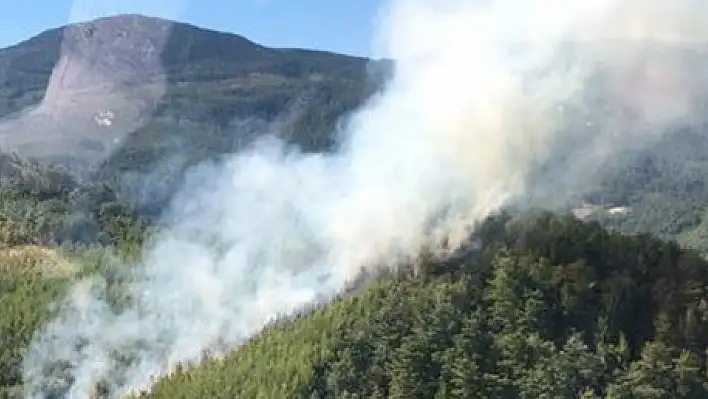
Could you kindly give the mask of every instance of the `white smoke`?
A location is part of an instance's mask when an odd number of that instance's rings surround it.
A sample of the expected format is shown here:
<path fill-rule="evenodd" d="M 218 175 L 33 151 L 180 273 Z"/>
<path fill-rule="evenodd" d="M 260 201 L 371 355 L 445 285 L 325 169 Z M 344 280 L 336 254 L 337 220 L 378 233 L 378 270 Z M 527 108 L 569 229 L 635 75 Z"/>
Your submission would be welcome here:
<path fill-rule="evenodd" d="M 271 319 L 336 294 L 364 268 L 396 267 L 415 257 L 423 247 L 435 248 L 443 241 L 453 248 L 463 244 L 473 224 L 526 192 L 528 177 L 542 165 L 551 166 L 550 176 L 568 175 L 581 180 L 593 172 L 583 166 L 664 129 L 645 129 L 687 120 L 699 69 L 674 57 L 653 73 L 639 74 L 658 58 L 644 57 L 649 46 L 702 41 L 708 5 L 691 1 L 611 1 L 575 2 L 556 0 L 517 1 L 403 0 L 389 2 L 383 17 L 381 55 L 395 60 L 395 75 L 382 92 L 366 104 L 346 126 L 346 139 L 336 154 L 304 155 L 269 138 L 223 163 L 200 166 L 175 202 L 162 234 L 146 252 L 143 269 L 129 289 L 135 302 L 124 311 L 114 312 L 102 298 L 100 282 L 85 281 L 74 288 L 58 318 L 38 334 L 24 362 L 27 397 L 40 397 L 49 392 L 62 392 L 68 397 L 87 397 L 102 380 L 113 397 L 151 384 L 151 377 L 167 374 L 176 363 L 198 361 L 205 350 L 236 347 Z M 569 168 L 553 169 L 556 152 L 579 140 L 586 143 L 584 154 Z M 586 80 L 602 72 L 604 84 L 598 105 L 585 102 Z M 573 132 L 573 140 L 565 140 L 569 119 L 595 117 L 600 127 Z M 614 52 L 605 44 L 632 39 L 625 49 Z M 579 110 L 574 115 L 563 111 L 568 108 Z M 624 76 L 635 79 L 628 87 Z"/>

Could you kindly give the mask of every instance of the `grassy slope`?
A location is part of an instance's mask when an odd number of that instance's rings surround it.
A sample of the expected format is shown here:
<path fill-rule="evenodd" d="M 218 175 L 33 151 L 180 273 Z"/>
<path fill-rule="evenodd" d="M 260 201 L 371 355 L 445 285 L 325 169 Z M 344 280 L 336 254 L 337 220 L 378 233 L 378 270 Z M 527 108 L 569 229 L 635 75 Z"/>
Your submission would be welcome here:
<path fill-rule="evenodd" d="M 117 259 L 135 260 L 139 250 L 139 240 L 144 231 L 135 215 L 123 204 L 116 202 L 110 191 L 100 186 L 79 184 L 63 171 L 29 163 L 7 154 L 0 154 L 0 260 L 0 347 L 0 397 L 14 392 L 20 382 L 19 366 L 26 347 L 35 331 L 51 313 L 50 309 L 55 300 L 60 299 L 71 281 L 89 274 L 104 274 L 115 268 Z M 78 229 L 82 234 L 73 234 Z M 83 222 L 76 224 L 77 218 Z"/>
<path fill-rule="evenodd" d="M 27 347 L 33 335 L 42 324 L 51 317 L 53 304 L 62 297 L 72 282 L 84 276 L 103 273 L 116 265 L 119 255 L 105 248 L 80 246 L 49 247 L 28 245 L 0 249 L 0 335 L 3 349 L 0 353 L 0 399 L 4 395 L 19 397 L 21 382 L 20 365 Z"/>

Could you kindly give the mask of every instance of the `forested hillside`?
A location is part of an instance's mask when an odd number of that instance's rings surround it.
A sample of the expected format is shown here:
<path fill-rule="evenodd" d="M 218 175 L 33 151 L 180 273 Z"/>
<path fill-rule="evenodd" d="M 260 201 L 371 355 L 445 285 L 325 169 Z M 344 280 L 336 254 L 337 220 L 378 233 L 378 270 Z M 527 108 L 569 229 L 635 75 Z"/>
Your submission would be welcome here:
<path fill-rule="evenodd" d="M 708 343 L 708 265 L 698 253 L 646 236 L 624 236 L 604 230 L 601 226 L 543 212 L 522 217 L 503 214 L 481 223 L 473 239 L 475 249 L 442 262 L 422 261 L 421 273 L 415 277 L 407 267 L 331 304 L 303 310 L 299 315 L 277 321 L 226 359 L 216 359 L 194 369 L 187 367 L 157 384 L 151 396 L 168 398 L 215 397 L 590 397 L 703 397 L 708 394 L 706 351 Z M 120 298 L 121 259 L 133 256 L 146 231 L 128 210 L 108 216 L 104 209 L 114 207 L 108 195 L 97 208 L 70 199 L 89 188 L 67 179 L 63 186 L 39 185 L 39 181 L 59 182 L 60 171 L 33 166 L 10 157 L 16 175 L 26 177 L 3 183 L 3 212 L 7 232 L 20 234 L 3 236 L 1 285 L 3 306 L 0 328 L 4 343 L 0 366 L 1 393 L 11 398 L 21 393 L 19 368 L 24 349 L 36 328 L 51 312 L 51 304 L 75 278 L 97 273 L 109 277 L 111 295 Z M 96 233 L 90 237 L 57 237 L 50 233 L 80 209 L 84 219 L 94 221 Z M 12 218 L 19 212 L 38 212 L 47 222 L 30 224 L 28 218 Z M 123 252 L 100 248 L 112 239 L 123 248 Z"/>
<path fill-rule="evenodd" d="M 596 172 L 601 178 L 598 184 L 590 190 L 585 199 L 595 204 L 611 207 L 624 206 L 629 211 L 625 214 L 611 215 L 601 212 L 593 215 L 591 219 L 600 221 L 604 226 L 629 234 L 642 233 L 651 233 L 662 239 L 676 240 L 681 244 L 708 251 L 706 208 L 708 201 L 708 182 L 705 178 L 708 168 L 708 137 L 707 130 L 700 130 L 696 128 L 675 133 L 668 135 L 644 151 L 628 154 L 622 158 L 614 159 Z"/>
<path fill-rule="evenodd" d="M 280 320 L 225 359 L 215 360 L 195 369 L 179 370 L 172 378 L 159 382 L 150 397 L 169 398 L 297 397 L 304 398 L 350 397 L 441 398 L 497 397 L 504 398 L 597 398 L 699 398 L 708 395 L 706 356 L 708 340 L 708 264 L 695 253 L 645 236 L 631 237 L 608 233 L 596 224 L 544 214 L 518 220 L 503 216 L 489 219 L 476 234 L 482 249 L 452 262 L 426 264 L 422 277 L 412 278 L 404 272 L 370 285 L 362 294 L 302 313 L 293 320 Z"/>
<path fill-rule="evenodd" d="M 406 267 L 328 305 L 305 310 L 295 317 L 279 320 L 227 358 L 214 360 L 194 369 L 187 367 L 155 386 L 154 397 L 517 397 L 704 397 L 708 392 L 706 356 L 708 341 L 708 263 L 697 253 L 645 235 L 625 236 L 608 232 L 595 223 L 541 213 L 524 216 L 500 215 L 481 223 L 473 240 L 475 249 L 441 262 L 422 261 L 421 273 L 415 277 Z M 109 277 L 109 294 L 120 299 L 122 261 L 136 256 L 147 229 L 126 205 L 117 204 L 107 189 L 74 181 L 63 171 L 25 162 L 5 155 L 2 203 L 4 211 L 1 285 L 3 353 L 0 362 L 1 393 L 12 398 L 20 393 L 20 361 L 33 332 L 52 311 L 50 305 L 76 277 L 98 274 Z M 93 234 L 74 236 L 66 232 L 76 218 L 94 227 L 76 230 Z"/>

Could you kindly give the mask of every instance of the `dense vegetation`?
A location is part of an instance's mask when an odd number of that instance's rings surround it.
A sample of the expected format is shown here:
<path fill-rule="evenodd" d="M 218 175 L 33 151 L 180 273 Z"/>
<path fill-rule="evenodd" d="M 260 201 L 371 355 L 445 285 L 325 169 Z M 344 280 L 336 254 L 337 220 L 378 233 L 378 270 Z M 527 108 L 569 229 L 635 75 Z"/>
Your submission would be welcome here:
<path fill-rule="evenodd" d="M 277 322 L 232 355 L 191 370 L 184 370 L 157 384 L 152 396 L 162 398 L 211 397 L 215 398 L 250 397 L 396 397 L 400 398 L 471 397 L 539 398 L 544 397 L 695 398 L 708 396 L 706 359 L 708 316 L 708 264 L 696 254 L 646 236 L 623 236 L 606 232 L 598 225 L 544 214 L 528 219 L 493 218 L 486 222 L 476 237 L 483 243 L 481 249 L 452 262 L 427 264 L 422 277 L 391 276 L 371 285 L 361 294 L 303 314 L 296 319 Z"/>
<path fill-rule="evenodd" d="M 36 162 L 24 161 L 14 155 L 0 153 L 0 245 L 49 244 L 75 243 L 86 244 L 96 243 L 115 246 L 128 243 L 139 244 L 147 227 L 147 222 L 139 216 L 130 203 L 120 201 L 110 186 L 105 183 L 89 182 L 79 182 L 65 169 L 46 166 Z"/>
<path fill-rule="evenodd" d="M 583 397 L 703 397 L 708 394 L 706 351 L 708 347 L 708 264 L 698 253 L 646 235 L 625 236 L 607 231 L 600 224 L 542 213 L 523 216 L 500 215 L 484 222 L 473 237 L 477 248 L 440 263 L 424 259 L 416 276 L 406 269 L 387 275 L 354 294 L 276 322 L 231 355 L 192 369 L 185 369 L 156 385 L 153 397 Z M 125 204 L 117 202 L 109 186 L 78 182 L 63 171 L 4 155 L 0 188 L 3 232 L 0 254 L 0 335 L 4 341 L 0 365 L 0 394 L 13 397 L 20 393 L 19 362 L 33 332 L 51 313 L 50 305 L 75 278 L 119 267 L 121 257 L 135 255 L 147 231 L 144 222 Z"/>
<path fill-rule="evenodd" d="M 642 233 L 650 233 L 666 240 L 676 240 L 683 245 L 708 251 L 706 207 L 708 203 L 708 183 L 705 178 L 708 168 L 708 136 L 705 132 L 694 129 L 677 132 L 667 136 L 652 145 L 644 151 L 631 153 L 613 160 L 598 170 L 599 182 L 588 192 L 587 199 L 596 204 L 607 206 L 627 206 L 631 211 L 626 215 L 607 217 L 600 214 L 593 218 L 599 221 L 606 227 L 629 234 Z"/>
<path fill-rule="evenodd" d="M 20 362 L 33 333 L 50 314 L 51 304 L 59 298 L 72 280 L 88 274 L 105 273 L 121 259 L 134 259 L 144 238 L 148 233 L 147 222 L 138 217 L 130 205 L 118 202 L 109 186 L 93 183 L 83 184 L 75 180 L 65 171 L 22 160 L 10 154 L 0 154 L 0 397 L 4 397 L 17 390 L 20 383 Z"/>
<path fill-rule="evenodd" d="M 157 214 L 176 190 L 186 169 L 200 162 L 236 152 L 246 147 L 256 138 L 266 134 L 274 134 L 306 151 L 324 151 L 332 148 L 336 141 L 335 134 L 338 119 L 354 108 L 374 89 L 358 84 L 357 80 L 333 78 L 312 82 L 304 78 L 279 79 L 273 84 L 244 83 L 224 81 L 189 83 L 171 93 L 163 101 L 166 112 L 177 112 L 182 108 L 190 110 L 179 123 L 167 116 L 157 116 L 147 125 L 128 136 L 119 149 L 98 166 L 93 179 L 111 182 L 120 195 L 138 203 L 146 213 Z M 221 93 L 230 84 L 247 85 L 237 91 Z M 190 120 L 188 114 L 193 114 L 196 119 Z M 198 96 L 213 100 L 200 100 Z M 257 81 L 258 77 L 246 79 Z M 158 179 L 152 179 L 157 173 Z"/>

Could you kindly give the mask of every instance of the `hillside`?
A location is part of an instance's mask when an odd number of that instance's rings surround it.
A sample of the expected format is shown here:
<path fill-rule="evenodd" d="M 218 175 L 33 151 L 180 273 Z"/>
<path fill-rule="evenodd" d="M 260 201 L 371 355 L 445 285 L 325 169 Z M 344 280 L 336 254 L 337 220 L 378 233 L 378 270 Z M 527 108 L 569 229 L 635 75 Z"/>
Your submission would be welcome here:
<path fill-rule="evenodd" d="M 562 398 L 695 398 L 708 396 L 706 357 L 708 317 L 708 264 L 696 254 L 645 236 L 628 237 L 607 233 L 596 225 L 543 214 L 530 219 L 490 218 L 478 232 L 481 249 L 449 264 L 428 264 L 422 277 L 391 276 L 366 288 L 361 295 L 341 299 L 328 306 L 308 310 L 293 319 L 278 321 L 233 354 L 193 369 L 178 369 L 174 376 L 158 383 L 149 398 L 236 397 L 311 398 L 342 397 L 442 398 L 494 397 L 513 398 L 557 397 Z"/>
<path fill-rule="evenodd" d="M 49 30 L 0 52 L 0 118 L 0 149 L 70 166 L 82 178 L 109 185 L 121 200 L 132 202 L 145 215 L 157 216 L 180 185 L 184 170 L 204 160 L 238 151 L 256 137 L 271 133 L 282 137 L 306 151 L 326 151 L 335 143 L 337 122 L 367 98 L 384 79 L 388 65 L 381 62 L 318 51 L 267 48 L 238 35 L 214 31 L 172 21 L 136 15 L 121 15 Z M 689 128 L 650 144 L 639 152 L 628 153 L 597 167 L 592 178 L 584 177 L 581 189 L 570 184 L 553 188 L 578 194 L 564 197 L 562 204 L 553 204 L 553 198 L 542 197 L 534 203 L 565 212 L 587 203 L 604 207 L 623 206 L 631 211 L 625 216 L 605 218 L 602 213 L 592 216 L 606 226 L 628 233 L 647 232 L 702 249 L 703 207 L 708 201 L 708 189 L 702 176 L 708 171 L 705 155 L 708 145 L 706 129 L 698 121 Z M 700 52 L 684 54 L 696 68 L 704 63 Z"/>
<path fill-rule="evenodd" d="M 529 193 L 530 204 L 511 204 L 509 211 L 486 219 L 475 231 L 471 245 L 449 259 L 434 261 L 425 252 L 412 264 L 353 287 L 335 300 L 278 320 L 233 352 L 193 368 L 183 364 L 145 396 L 164 398 L 269 398 L 388 397 L 403 398 L 492 397 L 515 398 L 702 398 L 708 396 L 708 234 L 707 131 L 698 123 L 688 129 L 663 137 L 637 152 L 628 151 L 594 167 L 587 179 L 547 185 Z M 337 123 L 376 89 L 385 70 L 368 60 L 317 51 L 267 48 L 240 36 L 138 15 L 123 15 L 50 30 L 0 52 L 0 148 L 0 169 L 0 398 L 23 397 L 22 362 L 34 334 L 57 312 L 56 303 L 74 283 L 92 281 L 105 308 L 117 313 L 137 298 L 128 289 L 140 273 L 142 251 L 163 221 L 155 218 L 169 201 L 188 166 L 242 149 L 254 138 L 272 132 L 306 151 L 325 152 L 336 142 Z M 237 290 L 223 290 L 224 305 L 230 308 L 243 284 L 240 276 L 253 274 L 264 248 L 256 247 L 253 264 L 232 256 L 217 265 L 201 265 L 179 258 L 160 271 L 209 291 L 211 287 L 196 268 L 248 265 L 234 271 Z M 61 357 L 37 367 L 40 388 L 64 398 L 74 364 Z M 293 226 L 277 224 L 280 207 L 252 213 L 266 228 L 258 232 L 259 244 L 279 246 L 293 235 L 277 235 Z M 106 378 L 123 379 L 122 368 L 134 367 L 136 346 L 121 347 L 107 355 L 115 373 Z M 207 241 L 206 251 L 221 252 L 240 236 L 215 237 L 196 228 L 195 241 Z M 72 334 L 81 355 L 91 351 L 91 341 Z M 109 382 L 96 381 L 96 397 L 105 397 Z M 185 317 L 196 335 L 203 334 L 193 317 Z M 581 146 L 559 154 L 570 158 L 586 149 Z M 172 308 L 178 298 L 159 294 Z M 273 192 L 266 190 L 253 196 L 262 200 Z M 309 183 L 295 180 L 282 190 Z M 288 279 L 285 258 L 277 258 Z M 174 288 L 169 294 L 193 298 Z M 281 269 L 265 277 L 277 280 Z M 248 224 L 246 235 L 259 229 Z M 97 329 L 100 338 L 110 329 Z"/>
<path fill-rule="evenodd" d="M 542 212 L 521 217 L 504 214 L 488 218 L 473 236 L 474 249 L 442 263 L 423 260 L 415 278 L 406 267 L 329 304 L 306 309 L 294 316 L 278 320 L 227 357 L 213 359 L 198 367 L 178 367 L 170 378 L 159 381 L 148 397 L 166 398 L 223 397 L 323 398 L 328 397 L 512 397 L 634 397 L 699 398 L 708 394 L 708 369 L 704 355 L 708 347 L 708 291 L 708 262 L 697 253 L 647 236 L 626 236 L 608 232 L 596 224 Z M 0 361 L 0 397 L 21 397 L 20 361 L 33 332 L 52 312 L 51 304 L 77 278 L 102 275 L 108 283 L 105 293 L 113 306 L 121 306 L 122 286 L 130 277 L 124 262 L 137 254 L 125 240 L 122 254 L 95 246 L 87 247 L 64 240 L 64 246 L 37 246 L 31 233 L 26 239 L 2 240 L 0 280 L 0 334 L 5 342 Z M 41 202 L 36 191 L 25 191 L 24 198 Z M 30 201 L 25 208 L 35 209 Z"/>
<path fill-rule="evenodd" d="M 708 202 L 708 183 L 705 178 L 708 168 L 708 160 L 706 156 L 708 148 L 708 130 L 693 129 L 667 136 L 646 150 L 638 153 L 627 154 L 626 158 L 614 159 L 596 170 L 597 184 L 584 196 L 587 201 L 605 208 L 624 207 L 625 211 L 614 215 L 603 212 L 596 212 L 588 216 L 590 220 L 600 221 L 606 227 L 625 233 L 632 234 L 646 232 L 666 240 L 678 240 L 681 244 L 704 250 L 708 249 L 708 242 L 703 238 L 708 220 L 705 213 Z"/>
<path fill-rule="evenodd" d="M 203 160 L 238 151 L 259 135 L 276 134 L 307 151 L 327 150 L 335 143 L 337 122 L 370 95 L 380 84 L 388 66 L 381 62 L 318 51 L 267 48 L 236 34 L 217 32 L 181 23 L 136 15 L 122 15 L 49 30 L 14 46 L 0 50 L 0 118 L 0 149 L 67 165 L 81 177 L 109 185 L 120 199 L 134 203 L 144 215 L 158 215 L 180 185 L 184 170 Z M 702 177 L 708 171 L 705 156 L 708 145 L 706 130 L 697 122 L 689 129 L 651 144 L 638 153 L 629 153 L 595 169 L 593 179 L 585 178 L 582 187 L 557 187 L 553 189 L 578 193 L 558 206 L 563 213 L 586 202 L 594 205 L 623 206 L 634 211 L 623 217 L 600 218 L 603 224 L 627 233 L 649 232 L 665 239 L 679 239 L 682 243 L 702 248 L 701 227 L 708 190 Z M 534 204 L 553 207 L 552 198 L 542 197 Z M 703 55 L 692 54 L 692 64 L 703 65 Z"/>

